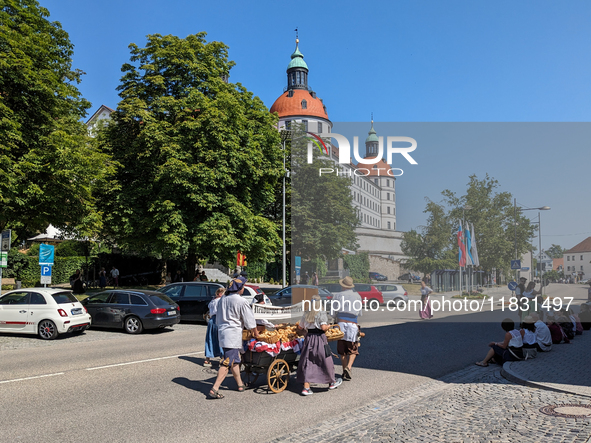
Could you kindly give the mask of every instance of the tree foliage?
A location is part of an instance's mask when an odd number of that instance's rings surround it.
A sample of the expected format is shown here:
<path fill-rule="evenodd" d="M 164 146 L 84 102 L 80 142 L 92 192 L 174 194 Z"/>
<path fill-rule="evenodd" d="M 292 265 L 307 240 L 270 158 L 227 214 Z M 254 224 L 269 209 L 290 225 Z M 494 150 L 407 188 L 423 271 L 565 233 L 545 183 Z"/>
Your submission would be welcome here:
<path fill-rule="evenodd" d="M 515 253 L 519 257 L 530 248 L 530 241 L 535 230 L 534 226 L 519 211 L 515 212 L 511 194 L 507 192 L 496 192 L 499 182 L 487 175 L 480 181 L 476 175 L 472 175 L 468 184 L 466 194 L 459 196 L 449 190 L 442 191 L 443 201 L 437 204 L 429 200 L 425 212 L 430 214 L 427 225 L 420 233 L 413 231 L 405 233 L 402 245 L 404 253 L 411 257 L 406 266 L 421 272 L 430 272 L 435 269 L 449 268 L 458 269 L 458 249 L 456 235 L 460 220 L 473 224 L 481 269 L 490 271 L 494 268 L 508 271 L 510 267 L 510 260 L 515 258 Z M 465 223 L 463 229 L 467 228 Z"/>
<path fill-rule="evenodd" d="M 550 247 L 545 250 L 546 254 L 551 258 L 562 258 L 564 253 L 565 251 L 566 253 L 566 249 L 562 248 L 560 245 L 552 244 Z"/>
<path fill-rule="evenodd" d="M 107 157 L 97 152 L 87 138 L 86 127 L 81 121 L 90 105 L 81 95 L 76 86 L 83 72 L 72 69 L 73 46 L 67 34 L 58 22 L 50 22 L 48 10 L 39 6 L 37 0 L 4 0 L 0 5 L 0 134 L 0 207 L 0 230 L 10 226 L 27 235 L 44 230 L 50 223 L 57 227 L 64 228 L 84 225 L 85 230 L 96 231 L 100 226 L 100 214 L 95 211 L 95 201 L 92 194 L 93 183 L 100 181 L 105 168 Z"/>
<path fill-rule="evenodd" d="M 109 232 L 123 247 L 160 253 L 165 257 L 188 256 L 190 261 L 196 263 L 196 257 L 218 259 L 224 262 L 234 261 L 237 249 L 247 254 L 248 261 L 265 260 L 280 247 L 276 225 L 261 215 L 274 198 L 275 185 L 282 172 L 280 141 L 275 125 L 276 119 L 259 99 L 241 85 L 225 82 L 234 63 L 228 60 L 227 46 L 219 42 L 206 42 L 204 32 L 183 39 L 175 36 L 150 35 L 145 48 L 130 44 L 131 60 L 121 68 L 124 73 L 119 88 L 121 100 L 116 111 L 111 115 L 112 123 L 98 133 L 99 144 L 122 166 L 112 177 L 105 191 L 104 198 Z"/>
<path fill-rule="evenodd" d="M 313 163 L 307 164 L 307 140 L 305 132 L 296 124 L 291 143 L 291 169 L 292 173 L 291 188 L 291 220 L 292 252 L 306 260 L 324 259 L 331 260 L 340 256 L 343 248 L 357 250 L 355 228 L 360 224 L 352 199 L 350 178 L 333 173 L 319 174 L 320 168 L 337 170 L 338 166 L 330 160 L 319 156 L 319 151 L 314 148 Z"/>

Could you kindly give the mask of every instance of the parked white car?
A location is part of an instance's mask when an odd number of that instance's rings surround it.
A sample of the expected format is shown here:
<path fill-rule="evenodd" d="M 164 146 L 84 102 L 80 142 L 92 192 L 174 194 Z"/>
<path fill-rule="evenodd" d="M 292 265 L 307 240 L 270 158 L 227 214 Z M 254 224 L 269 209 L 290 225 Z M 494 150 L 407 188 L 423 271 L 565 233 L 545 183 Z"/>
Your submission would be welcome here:
<path fill-rule="evenodd" d="M 401 285 L 389 284 L 373 284 L 381 292 L 385 303 L 391 300 L 396 302 L 401 301 L 408 301 L 408 296 L 407 292 Z"/>
<path fill-rule="evenodd" d="M 71 292 L 63 289 L 43 288 L 32 288 L 28 289 L 20 289 L 7 292 L 0 297 L 0 333 L 38 334 L 40 338 L 47 340 L 55 339 L 58 335 L 70 332 L 79 333 L 89 328 L 91 324 L 91 317 L 87 311 Z"/>

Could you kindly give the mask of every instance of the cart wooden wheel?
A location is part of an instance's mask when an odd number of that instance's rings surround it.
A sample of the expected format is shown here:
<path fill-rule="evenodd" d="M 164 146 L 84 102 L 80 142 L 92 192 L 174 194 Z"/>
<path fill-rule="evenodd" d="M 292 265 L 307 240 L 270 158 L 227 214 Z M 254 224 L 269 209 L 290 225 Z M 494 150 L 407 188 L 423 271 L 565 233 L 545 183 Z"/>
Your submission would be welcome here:
<path fill-rule="evenodd" d="M 290 374 L 289 366 L 285 360 L 281 359 L 276 359 L 269 367 L 267 374 L 268 380 L 268 386 L 274 393 L 278 393 L 283 391 L 287 386 L 289 380 Z"/>

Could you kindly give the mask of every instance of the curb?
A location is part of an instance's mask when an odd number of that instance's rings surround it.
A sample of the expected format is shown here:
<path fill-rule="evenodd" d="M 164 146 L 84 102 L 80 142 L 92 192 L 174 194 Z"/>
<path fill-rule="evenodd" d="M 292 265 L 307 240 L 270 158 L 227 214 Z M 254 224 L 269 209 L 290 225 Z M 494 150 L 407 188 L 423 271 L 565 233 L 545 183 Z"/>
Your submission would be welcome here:
<path fill-rule="evenodd" d="M 501 369 L 501 375 L 506 379 L 514 383 L 534 388 L 536 388 L 559 393 L 574 394 L 580 396 L 591 398 L 591 396 L 586 394 L 581 393 L 574 390 L 561 389 L 547 386 L 542 383 L 533 382 L 529 380 L 523 379 L 518 376 L 508 368 L 504 367 L 511 362 L 506 362 Z"/>

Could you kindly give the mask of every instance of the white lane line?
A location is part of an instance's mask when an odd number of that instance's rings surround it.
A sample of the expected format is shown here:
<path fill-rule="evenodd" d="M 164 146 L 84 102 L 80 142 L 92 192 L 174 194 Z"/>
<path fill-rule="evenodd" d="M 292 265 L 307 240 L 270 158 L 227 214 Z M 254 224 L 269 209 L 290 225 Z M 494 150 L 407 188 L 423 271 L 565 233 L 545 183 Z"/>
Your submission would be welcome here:
<path fill-rule="evenodd" d="M 198 352 L 183 354 L 163 357 L 148 359 L 128 362 L 97 367 L 87 368 L 85 370 L 89 371 L 116 367 L 129 365 L 148 362 L 163 360 L 182 357 L 182 356 L 202 354 L 205 352 L 203 351 L 198 351 Z"/>
<path fill-rule="evenodd" d="M 0 381 L 0 384 L 29 380 L 55 376 L 64 375 L 64 374 L 65 373 L 61 372 L 59 373 L 49 374 L 37 376 L 28 377 L 16 379 Z"/>

